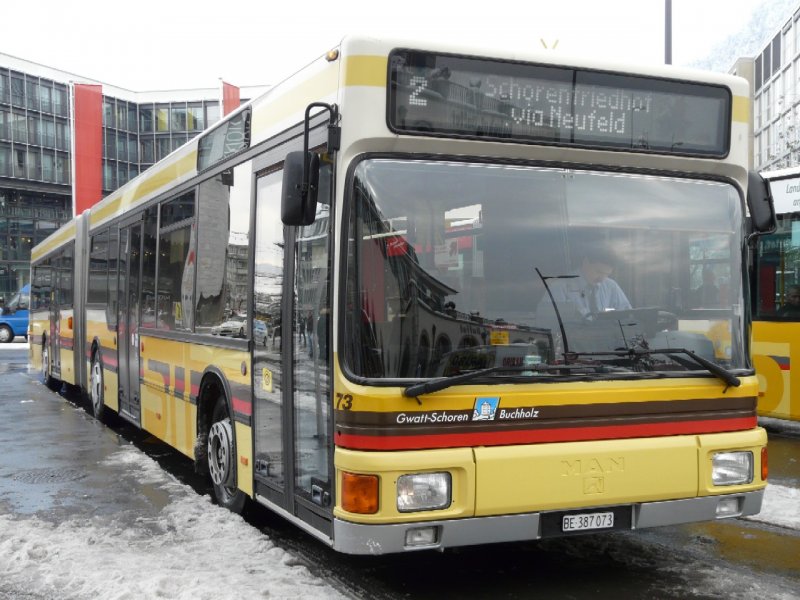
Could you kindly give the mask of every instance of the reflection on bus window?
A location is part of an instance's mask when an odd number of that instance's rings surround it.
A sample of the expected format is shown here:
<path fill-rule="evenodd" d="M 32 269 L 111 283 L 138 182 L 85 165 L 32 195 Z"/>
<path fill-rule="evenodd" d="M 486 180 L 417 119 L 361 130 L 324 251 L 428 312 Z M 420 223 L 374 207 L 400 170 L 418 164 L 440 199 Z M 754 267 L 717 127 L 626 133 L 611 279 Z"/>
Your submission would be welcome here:
<path fill-rule="evenodd" d="M 247 332 L 247 300 L 249 256 L 250 204 L 252 185 L 250 163 L 245 163 L 228 172 L 217 175 L 199 185 L 197 270 L 195 327 L 197 333 L 234 337 L 245 337 Z"/>
<path fill-rule="evenodd" d="M 617 352 L 632 348 L 687 348 L 727 368 L 745 368 L 743 317 L 740 197 L 731 185 L 684 179 L 494 165 L 378 159 L 361 161 L 355 172 L 354 208 L 351 212 L 348 257 L 346 357 L 353 372 L 364 377 L 411 378 L 453 374 L 465 369 L 565 361 L 564 352 Z M 615 375 L 645 370 L 682 371 L 697 369 L 697 365 L 660 353 L 646 363 L 612 360 Z M 591 277 L 586 273 L 587 262 L 603 272 Z M 611 303 L 612 281 L 622 302 Z M 703 271 L 715 287 L 703 291 Z M 612 257 L 595 266 L 601 253 Z"/>
<path fill-rule="evenodd" d="M 295 386 L 294 391 L 295 431 L 294 436 L 298 454 L 295 473 L 295 487 L 297 492 L 312 502 L 316 496 L 331 493 L 331 480 L 329 466 L 330 438 L 327 425 L 330 421 L 331 351 L 330 339 L 332 334 L 331 306 L 330 247 L 332 166 L 326 162 L 321 170 L 315 220 L 311 225 L 297 228 L 295 294 L 296 301 L 294 327 L 296 331 L 294 349 Z"/>

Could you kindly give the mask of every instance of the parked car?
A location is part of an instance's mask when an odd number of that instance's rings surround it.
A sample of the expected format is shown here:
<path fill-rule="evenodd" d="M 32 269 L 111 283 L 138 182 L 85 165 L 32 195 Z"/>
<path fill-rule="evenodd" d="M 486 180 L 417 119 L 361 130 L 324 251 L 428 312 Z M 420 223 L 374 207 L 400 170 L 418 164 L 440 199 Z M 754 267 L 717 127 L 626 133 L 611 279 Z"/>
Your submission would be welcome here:
<path fill-rule="evenodd" d="M 29 320 L 29 311 L 30 285 L 28 284 L 16 293 L 7 304 L 0 309 L 0 343 L 11 343 L 16 336 L 23 336 L 26 340 Z"/>
<path fill-rule="evenodd" d="M 266 346 L 269 335 L 269 329 L 267 324 L 265 321 L 258 319 L 253 319 L 253 336 L 254 342 L 258 345 Z"/>
<path fill-rule="evenodd" d="M 232 316 L 230 319 L 217 326 L 212 327 L 211 334 L 227 337 L 244 338 L 245 336 L 246 316 Z"/>

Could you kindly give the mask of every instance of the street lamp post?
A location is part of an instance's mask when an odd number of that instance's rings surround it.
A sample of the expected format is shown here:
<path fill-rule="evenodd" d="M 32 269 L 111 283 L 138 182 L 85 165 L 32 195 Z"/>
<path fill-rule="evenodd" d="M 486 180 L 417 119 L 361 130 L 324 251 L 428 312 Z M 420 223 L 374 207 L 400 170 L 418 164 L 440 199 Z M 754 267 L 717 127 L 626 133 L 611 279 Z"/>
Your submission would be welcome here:
<path fill-rule="evenodd" d="M 665 64 L 672 64 L 672 0 L 665 0 Z"/>

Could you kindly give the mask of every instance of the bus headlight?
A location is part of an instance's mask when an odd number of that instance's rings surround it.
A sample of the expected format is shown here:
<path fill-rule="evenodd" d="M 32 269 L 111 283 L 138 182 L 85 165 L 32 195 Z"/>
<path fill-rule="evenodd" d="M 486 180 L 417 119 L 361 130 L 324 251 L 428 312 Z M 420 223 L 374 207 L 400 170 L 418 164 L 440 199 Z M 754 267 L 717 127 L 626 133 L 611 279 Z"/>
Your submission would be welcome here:
<path fill-rule="evenodd" d="M 397 481 L 397 508 L 399 512 L 406 512 L 441 509 L 449 506 L 451 502 L 451 474 L 446 472 L 426 473 L 411 474 L 400 476 Z"/>
<path fill-rule="evenodd" d="M 719 452 L 712 455 L 712 483 L 717 486 L 722 486 L 751 483 L 753 480 L 753 456 L 752 452 L 746 451 L 739 451 L 735 452 Z"/>

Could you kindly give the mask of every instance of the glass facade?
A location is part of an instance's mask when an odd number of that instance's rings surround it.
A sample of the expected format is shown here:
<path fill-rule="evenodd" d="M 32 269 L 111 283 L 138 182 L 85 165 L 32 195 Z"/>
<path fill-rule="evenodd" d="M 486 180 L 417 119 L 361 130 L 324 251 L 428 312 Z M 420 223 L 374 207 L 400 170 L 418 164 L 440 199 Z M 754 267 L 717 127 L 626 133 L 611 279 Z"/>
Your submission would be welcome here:
<path fill-rule="evenodd" d="M 156 162 L 194 137 L 219 118 L 218 101 L 201 100 L 194 102 L 135 103 L 104 95 L 103 102 L 103 191 L 108 193 L 123 185 Z"/>
<path fill-rule="evenodd" d="M 754 133 L 753 164 L 756 170 L 775 170 L 800 164 L 800 41 L 800 10 L 795 10 L 794 14 L 788 15 L 782 26 L 762 48 L 755 58 L 753 80 Z"/>
<path fill-rule="evenodd" d="M 6 301 L 25 284 L 29 282 L 29 264 L 31 248 L 43 240 L 52 233 L 63 223 L 71 217 L 71 199 L 69 195 L 64 195 L 27 192 L 0 186 L 0 298 Z"/>
<path fill-rule="evenodd" d="M 70 161 L 70 138 L 68 92 L 68 85 L 0 67 L 0 177 L 15 178 L 47 183 L 69 185 L 71 176 Z"/>
<path fill-rule="evenodd" d="M 63 82 L 26 73 L 24 68 L 0 65 L 0 299 L 7 300 L 30 279 L 30 249 L 72 217 L 72 188 L 70 93 L 66 73 Z M 220 118 L 219 101 L 200 98 L 194 101 L 136 102 L 104 94 L 102 109 L 103 146 L 102 183 L 103 194 L 107 195 L 191 139 Z"/>
<path fill-rule="evenodd" d="M 32 247 L 43 240 L 71 217 L 71 172 L 68 88 L 66 84 L 0 66 L 0 299 L 6 301 L 30 280 L 30 252 Z"/>

